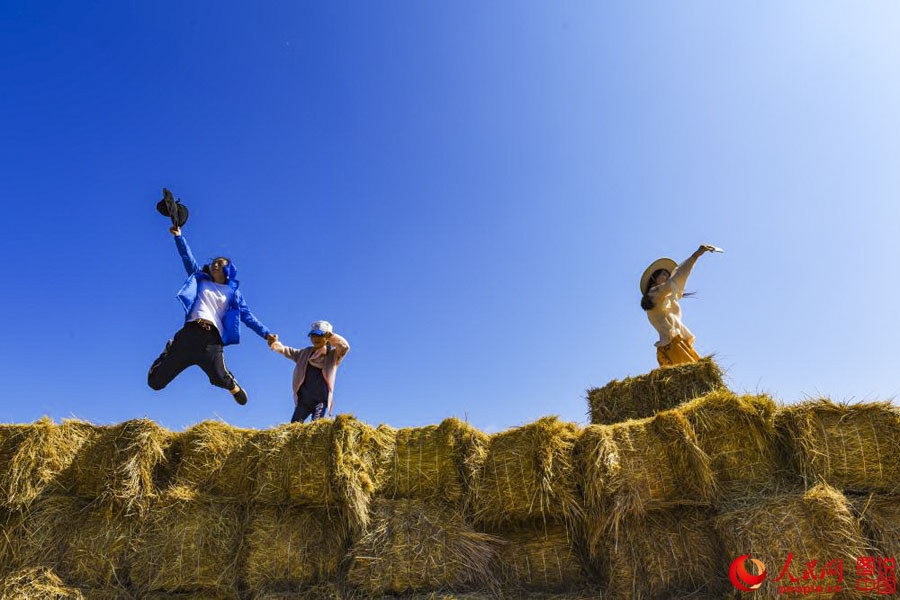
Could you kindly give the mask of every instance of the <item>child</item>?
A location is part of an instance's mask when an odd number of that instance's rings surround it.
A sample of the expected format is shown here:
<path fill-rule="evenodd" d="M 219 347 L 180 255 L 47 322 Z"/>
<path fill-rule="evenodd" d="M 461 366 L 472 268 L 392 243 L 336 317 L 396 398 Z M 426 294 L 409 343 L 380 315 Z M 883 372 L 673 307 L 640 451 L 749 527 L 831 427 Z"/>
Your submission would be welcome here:
<path fill-rule="evenodd" d="M 326 321 L 315 321 L 308 335 L 313 345 L 302 349 L 298 349 L 285 346 L 276 340 L 270 345 L 271 349 L 295 362 L 292 385 L 295 407 L 291 422 L 304 422 L 309 415 L 314 420 L 323 418 L 327 406 L 328 416 L 332 416 L 334 384 L 337 368 L 349 350 L 349 344 L 343 337 L 334 333 L 332 325 Z"/>

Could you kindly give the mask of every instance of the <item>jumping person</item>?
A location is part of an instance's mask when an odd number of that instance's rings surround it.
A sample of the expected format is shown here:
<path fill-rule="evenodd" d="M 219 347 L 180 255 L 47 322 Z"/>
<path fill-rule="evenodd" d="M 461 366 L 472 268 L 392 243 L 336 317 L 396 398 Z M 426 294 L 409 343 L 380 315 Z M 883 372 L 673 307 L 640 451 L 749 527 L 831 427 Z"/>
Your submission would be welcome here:
<path fill-rule="evenodd" d="M 148 385 L 155 390 L 161 390 L 188 366 L 197 365 L 206 373 L 212 385 L 229 390 L 238 404 L 245 405 L 247 401 L 246 391 L 240 387 L 226 367 L 224 360 L 224 346 L 239 343 L 240 329 L 239 319 L 271 345 L 277 341 L 277 336 L 269 331 L 250 311 L 241 293 L 234 264 L 226 257 L 218 257 L 201 268 L 195 259 L 179 227 L 172 226 L 169 230 L 173 235 L 188 277 L 177 296 L 183 305 L 186 315 L 184 325 L 167 344 L 165 349 L 152 365 L 148 374 Z"/>
<path fill-rule="evenodd" d="M 677 301 L 685 295 L 684 286 L 694 264 L 699 257 L 706 252 L 722 251 L 713 246 L 702 245 L 691 256 L 680 264 L 669 258 L 662 258 L 655 261 L 645 270 L 641 278 L 640 287 L 642 295 L 641 308 L 646 311 L 649 321 L 659 334 L 659 339 L 655 344 L 657 351 L 657 359 L 660 366 L 670 366 L 694 362 L 700 358 L 693 346 L 695 337 L 683 323 L 681 317 L 681 309 Z"/>
<path fill-rule="evenodd" d="M 331 324 L 326 321 L 317 321 L 312 324 L 309 336 L 312 346 L 300 349 L 285 346 L 276 340 L 270 343 L 270 348 L 295 362 L 292 385 L 295 408 L 291 422 L 304 422 L 309 415 L 314 420 L 323 418 L 326 408 L 330 417 L 332 415 L 335 378 L 337 369 L 349 349 L 348 341 L 334 332 Z"/>

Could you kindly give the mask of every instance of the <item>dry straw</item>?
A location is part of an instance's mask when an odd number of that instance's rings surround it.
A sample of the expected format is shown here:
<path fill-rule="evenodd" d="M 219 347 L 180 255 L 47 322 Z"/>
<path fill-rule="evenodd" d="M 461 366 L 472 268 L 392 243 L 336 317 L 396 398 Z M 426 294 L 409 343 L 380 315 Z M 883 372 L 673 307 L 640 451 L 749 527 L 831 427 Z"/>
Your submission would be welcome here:
<path fill-rule="evenodd" d="M 173 445 L 174 453 L 180 457 L 174 479 L 175 485 L 190 488 L 224 498 L 248 501 L 252 499 L 256 485 L 255 474 L 257 470 L 259 456 L 258 447 L 259 439 L 263 435 L 260 431 L 233 427 L 221 421 L 204 421 L 174 436 Z"/>
<path fill-rule="evenodd" d="M 474 502 L 474 519 L 480 525 L 494 529 L 506 523 L 519 523 L 535 519 L 548 520 L 561 520 L 571 523 L 577 521 L 582 514 L 577 476 L 574 469 L 572 453 L 579 431 L 575 424 L 560 421 L 555 417 L 544 417 L 533 423 L 491 436 L 483 469 L 478 477 Z"/>
<path fill-rule="evenodd" d="M 21 569 L 0 580 L 0 600 L 86 600 L 85 596 L 76 588 L 65 585 L 52 569 L 45 567 L 31 567 Z"/>
<path fill-rule="evenodd" d="M 755 498 L 748 497 L 725 507 L 716 520 L 718 531 L 724 543 L 726 557 L 733 558 L 746 554 L 764 563 L 770 576 L 754 594 L 755 598 L 782 598 L 777 589 L 779 585 L 793 585 L 787 572 L 780 582 L 771 581 L 778 577 L 792 554 L 788 573 L 802 583 L 806 563 L 817 561 L 815 572 L 819 583 L 825 585 L 837 585 L 837 575 L 821 577 L 823 568 L 833 561 L 841 560 L 844 572 L 844 590 L 849 593 L 853 590 L 854 581 L 847 576 L 855 569 L 857 557 L 865 555 L 865 546 L 859 524 L 852 512 L 848 500 L 840 491 L 826 484 L 819 484 L 807 490 Z"/>
<path fill-rule="evenodd" d="M 864 533 L 870 548 L 877 555 L 883 557 L 895 557 L 900 559 L 900 496 L 887 496 L 871 494 L 854 500 L 853 505 L 860 517 Z"/>
<path fill-rule="evenodd" d="M 24 509 L 42 493 L 60 488 L 60 475 L 69 467 L 85 440 L 90 426 L 81 422 L 67 421 L 60 425 L 45 417 L 31 425 L 0 425 L 0 503 L 11 509 Z"/>
<path fill-rule="evenodd" d="M 242 537 L 243 510 L 237 503 L 213 499 L 189 489 L 176 487 L 165 492 L 146 515 L 135 542 L 135 553 L 130 572 L 131 582 L 141 590 L 174 592 L 179 591 L 213 591 L 224 595 L 234 592 L 239 571 L 239 549 Z"/>
<path fill-rule="evenodd" d="M 251 595 L 252 600 L 351 600 L 350 596 L 342 593 L 340 589 L 336 584 L 326 583 L 306 587 L 298 591 L 274 591 L 256 592 Z"/>
<path fill-rule="evenodd" d="M 792 455 L 798 471 L 808 487 L 821 480 L 842 490 L 859 492 L 900 493 L 900 417 L 900 408 L 886 402 L 852 404 L 836 403 L 826 399 L 820 399 L 785 407 L 776 414 L 776 427 L 783 444 Z"/>
<path fill-rule="evenodd" d="M 440 424 L 423 427 L 398 429 L 393 435 L 394 441 L 385 470 L 384 482 L 379 493 L 391 499 L 414 498 L 452 502 L 465 502 L 485 457 L 488 437 L 467 424 L 454 418 L 448 418 Z"/>
<path fill-rule="evenodd" d="M 710 510 L 696 507 L 678 507 L 671 509 L 651 512 L 641 517 L 624 519 L 615 533 L 604 540 L 602 552 L 598 556 L 598 562 L 609 583 L 609 591 L 612 598 L 648 599 L 661 598 L 722 597 L 727 589 L 727 565 L 724 561 L 720 541 L 716 533 Z"/>
<path fill-rule="evenodd" d="M 368 531 L 353 547 L 347 580 L 362 592 L 369 595 L 434 590 L 469 589 L 493 584 L 492 566 L 496 558 L 496 538 L 487 534 L 475 532 L 452 505 L 411 499 L 397 500 L 380 499 L 374 502 L 372 519 Z"/>
<path fill-rule="evenodd" d="M 138 521 L 134 518 L 123 516 L 110 519 L 106 509 L 94 504 L 84 507 L 75 515 L 70 529 L 64 533 L 67 541 L 66 548 L 62 557 L 59 570 L 71 581 L 83 586 L 94 588 L 105 588 L 122 587 L 128 585 L 128 572 L 133 554 L 133 540 L 137 531 Z"/>
<path fill-rule="evenodd" d="M 364 528 L 368 521 L 368 504 L 374 490 L 378 466 L 383 462 L 387 444 L 383 428 L 375 429 L 356 420 L 351 415 L 341 415 L 333 420 L 321 420 L 306 424 L 291 424 L 263 432 L 258 441 L 259 465 L 256 475 L 257 481 L 256 500 L 262 503 L 333 507 L 346 513 L 346 521 L 351 528 Z"/>
<path fill-rule="evenodd" d="M 565 591 L 584 585 L 588 580 L 575 540 L 563 523 L 546 523 L 537 522 L 506 530 L 497 534 L 504 542 L 500 548 L 499 563 L 499 572 L 504 588 L 509 592 L 527 589 Z"/>
<path fill-rule="evenodd" d="M 110 426 L 96 426 L 72 463 L 71 468 L 72 481 L 71 488 L 76 495 L 88 499 L 96 499 L 109 508 L 127 514 L 142 514 L 157 494 L 155 479 L 165 460 L 165 451 L 171 440 L 171 434 L 149 419 L 137 419 Z"/>
<path fill-rule="evenodd" d="M 698 445 L 710 458 L 710 465 L 724 499 L 754 493 L 775 492 L 781 487 L 787 475 L 781 472 L 783 461 L 779 453 L 775 435 L 774 418 L 776 406 L 772 399 L 764 395 L 736 395 L 725 389 L 721 389 L 686 403 L 675 410 L 683 414 L 694 430 Z"/>
<path fill-rule="evenodd" d="M 610 424 L 649 417 L 660 411 L 670 409 L 686 401 L 724 387 L 723 372 L 710 357 L 706 357 L 697 362 L 671 367 L 662 367 L 643 375 L 612 381 L 603 387 L 588 390 L 588 401 L 590 412 L 591 424 Z"/>
<path fill-rule="evenodd" d="M 711 505 L 717 496 L 718 490 L 709 457 L 700 447 L 690 423 L 685 416 L 676 411 L 666 411 L 652 418 L 631 421 L 614 425 L 593 425 L 586 428 L 577 445 L 576 454 L 582 479 L 589 543 L 594 548 L 623 518 L 639 516 L 650 511 L 682 505 Z"/>
<path fill-rule="evenodd" d="M 339 567 L 347 549 L 346 527 L 324 509 L 285 507 L 252 507 L 247 536 L 248 553 L 244 580 L 253 590 L 300 592 L 303 586 L 324 582 L 337 576 Z"/>

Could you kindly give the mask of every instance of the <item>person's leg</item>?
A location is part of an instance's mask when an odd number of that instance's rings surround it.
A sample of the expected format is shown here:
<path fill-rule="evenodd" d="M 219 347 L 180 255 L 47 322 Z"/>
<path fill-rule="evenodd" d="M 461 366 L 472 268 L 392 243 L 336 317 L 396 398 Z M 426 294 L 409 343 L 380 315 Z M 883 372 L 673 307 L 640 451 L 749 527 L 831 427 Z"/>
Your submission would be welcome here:
<path fill-rule="evenodd" d="M 318 403 L 312 410 L 312 415 L 311 420 L 316 420 L 321 419 L 325 416 L 326 403 Z"/>
<path fill-rule="evenodd" d="M 291 419 L 291 423 L 299 422 L 303 422 L 313 411 L 313 409 L 298 401 Z"/>
<path fill-rule="evenodd" d="M 246 391 L 241 388 L 225 365 L 224 356 L 224 349 L 218 334 L 213 332 L 210 340 L 204 347 L 201 359 L 198 363 L 208 377 L 211 384 L 217 387 L 229 390 L 238 404 L 244 405 L 247 401 Z"/>
<path fill-rule="evenodd" d="M 148 372 L 148 385 L 153 389 L 158 391 L 167 386 L 176 376 L 193 363 L 189 351 L 183 328 L 177 332 L 172 340 L 168 341 L 163 353 L 154 361 Z"/>

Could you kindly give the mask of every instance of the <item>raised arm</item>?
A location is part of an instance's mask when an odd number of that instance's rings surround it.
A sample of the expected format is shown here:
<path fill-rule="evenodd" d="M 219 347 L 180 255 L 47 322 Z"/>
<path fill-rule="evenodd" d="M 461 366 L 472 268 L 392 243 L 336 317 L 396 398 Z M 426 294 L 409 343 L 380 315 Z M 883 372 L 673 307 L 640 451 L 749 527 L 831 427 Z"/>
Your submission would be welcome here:
<path fill-rule="evenodd" d="M 688 277 L 697 259 L 706 252 L 711 251 L 712 246 L 705 245 L 701 245 L 691 256 L 686 259 L 675 268 L 667 283 L 672 286 L 673 290 L 676 294 L 676 298 L 681 298 L 684 293 L 684 288 Z"/>
<path fill-rule="evenodd" d="M 173 234 L 178 251 L 188 275 L 192 275 L 200 270 L 200 266 L 195 259 L 184 237 L 182 236 L 180 228 L 175 227 L 171 227 L 169 231 Z"/>
<path fill-rule="evenodd" d="M 350 348 L 349 344 L 345 338 L 333 332 L 332 332 L 328 338 L 328 342 L 334 347 L 335 355 L 335 364 L 339 364 L 345 355 L 349 352 Z"/>

